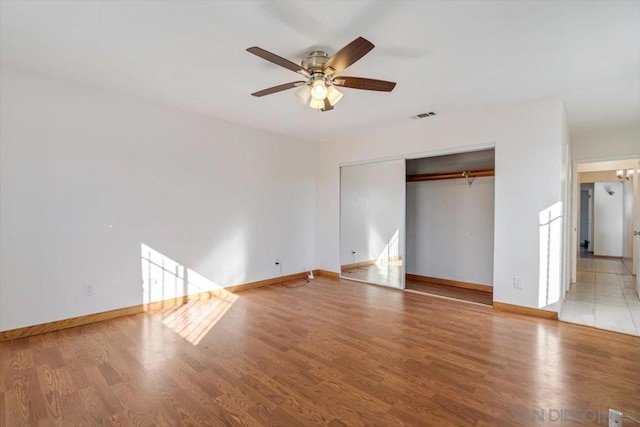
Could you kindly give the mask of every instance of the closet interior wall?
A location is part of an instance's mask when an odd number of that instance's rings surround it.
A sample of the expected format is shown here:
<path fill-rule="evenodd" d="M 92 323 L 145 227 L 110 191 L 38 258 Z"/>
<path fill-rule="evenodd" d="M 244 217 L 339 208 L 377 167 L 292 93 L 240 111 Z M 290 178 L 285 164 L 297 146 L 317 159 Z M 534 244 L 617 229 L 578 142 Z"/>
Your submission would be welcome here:
<path fill-rule="evenodd" d="M 493 170 L 494 166 L 494 149 L 412 160 L 407 160 L 406 219 L 406 272 L 411 275 L 491 286 L 493 282 L 494 233 L 494 176 L 480 176 L 467 179 L 461 171 Z M 446 179 L 441 179 L 410 182 L 412 175 L 441 173 Z M 446 174 L 452 172 L 460 173 L 460 178 L 452 179 Z"/>

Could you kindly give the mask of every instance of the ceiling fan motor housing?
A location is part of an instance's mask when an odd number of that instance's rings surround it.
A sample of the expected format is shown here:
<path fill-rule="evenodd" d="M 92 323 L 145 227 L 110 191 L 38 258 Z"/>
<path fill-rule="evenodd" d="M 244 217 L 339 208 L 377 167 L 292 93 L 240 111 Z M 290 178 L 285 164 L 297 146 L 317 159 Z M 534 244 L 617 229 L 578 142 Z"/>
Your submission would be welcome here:
<path fill-rule="evenodd" d="M 322 72 L 324 68 L 324 64 L 328 61 L 329 57 L 327 53 L 323 51 L 313 51 L 306 58 L 302 60 L 301 64 L 303 68 L 305 68 L 313 73 Z"/>

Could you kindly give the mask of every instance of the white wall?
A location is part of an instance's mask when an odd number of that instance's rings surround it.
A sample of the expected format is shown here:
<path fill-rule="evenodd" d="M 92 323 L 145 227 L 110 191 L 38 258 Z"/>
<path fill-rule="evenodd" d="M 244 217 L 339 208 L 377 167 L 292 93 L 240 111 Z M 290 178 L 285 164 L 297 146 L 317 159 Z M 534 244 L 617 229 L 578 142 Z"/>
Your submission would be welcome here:
<path fill-rule="evenodd" d="M 280 276 L 272 261 L 277 257 L 282 262 L 284 275 L 315 268 L 315 239 L 318 146 L 139 100 L 112 95 L 98 90 L 29 74 L 3 66 L 0 83 L 1 150 L 0 331 L 142 303 L 141 244 L 145 244 L 205 278 L 205 287 L 225 286 Z M 88 283 L 96 285 L 96 296 L 85 297 L 82 289 Z"/>
<path fill-rule="evenodd" d="M 577 132 L 571 135 L 571 147 L 572 159 L 575 161 L 608 159 L 616 159 L 628 157 L 638 157 L 640 154 L 640 123 L 633 123 L 607 129 Z"/>
<path fill-rule="evenodd" d="M 341 265 L 375 260 L 388 251 L 390 242 L 397 252 L 394 256 L 402 256 L 403 240 L 401 234 L 404 210 L 405 162 L 400 160 L 357 165 L 343 166 L 341 173 Z"/>
<path fill-rule="evenodd" d="M 569 289 L 572 277 L 572 261 L 573 257 L 572 250 L 575 246 L 577 235 L 577 231 L 575 227 L 571 227 L 570 217 L 573 211 L 573 205 L 580 202 L 576 199 L 572 199 L 572 189 L 576 178 L 573 173 L 571 140 L 566 112 L 562 107 L 561 112 L 560 134 L 561 138 L 560 146 L 561 154 L 561 176 L 560 183 L 562 194 L 563 206 L 562 217 L 560 225 L 562 236 L 562 250 L 560 266 L 560 273 L 561 279 L 559 300 L 557 308 L 558 312 L 561 310 L 565 294 Z"/>
<path fill-rule="evenodd" d="M 496 164 L 495 190 L 494 301 L 539 308 L 539 213 L 563 201 L 565 195 L 562 183 L 567 169 L 563 161 L 563 107 L 560 98 L 554 97 L 524 104 L 475 112 L 457 116 L 440 115 L 426 120 L 411 120 L 408 113 L 406 122 L 399 126 L 381 127 L 356 133 L 348 137 L 326 142 L 320 145 L 318 201 L 318 268 L 339 272 L 339 167 L 341 163 L 393 157 L 424 157 L 424 153 L 435 155 L 459 151 L 468 151 L 470 146 L 482 145 L 485 149 L 495 142 Z M 524 278 L 523 289 L 515 289 L 512 285 L 514 275 Z M 550 310 L 557 310 L 557 302 L 551 302 L 543 307 Z"/>
<path fill-rule="evenodd" d="M 475 178 L 470 189 L 465 179 L 453 180 L 429 181 L 407 183 L 406 267 L 407 273 L 479 284 L 492 285 L 493 281 L 494 215 L 494 177 Z"/>
<path fill-rule="evenodd" d="M 621 182 L 598 182 L 594 184 L 594 255 L 605 256 L 621 257 L 623 245 L 622 235 L 623 231 L 623 187 Z M 609 194 L 606 189 L 611 189 L 614 194 Z"/>

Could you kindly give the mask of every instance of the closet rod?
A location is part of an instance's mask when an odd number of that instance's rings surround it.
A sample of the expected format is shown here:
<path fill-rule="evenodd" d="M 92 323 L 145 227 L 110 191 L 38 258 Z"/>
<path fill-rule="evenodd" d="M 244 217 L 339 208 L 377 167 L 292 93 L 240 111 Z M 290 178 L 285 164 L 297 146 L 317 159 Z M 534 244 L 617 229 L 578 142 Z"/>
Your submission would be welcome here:
<path fill-rule="evenodd" d="M 492 169 L 482 169 L 480 170 L 451 172 L 441 173 L 419 174 L 411 175 L 407 175 L 406 182 L 430 181 L 434 180 L 457 179 L 467 178 L 486 177 L 494 176 L 496 170 Z"/>

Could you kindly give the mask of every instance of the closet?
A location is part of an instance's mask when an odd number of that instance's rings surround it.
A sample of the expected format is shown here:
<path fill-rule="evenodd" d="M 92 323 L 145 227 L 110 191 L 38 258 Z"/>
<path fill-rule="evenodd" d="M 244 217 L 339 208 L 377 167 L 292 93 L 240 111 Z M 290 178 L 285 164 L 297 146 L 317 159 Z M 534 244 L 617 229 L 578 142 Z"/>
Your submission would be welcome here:
<path fill-rule="evenodd" d="M 404 160 L 392 160 L 365 164 L 345 165 L 341 167 L 340 220 L 340 247 L 341 277 L 347 279 L 404 289 L 403 249 L 404 245 L 403 233 L 405 197 L 404 199 L 406 174 Z"/>
<path fill-rule="evenodd" d="M 405 288 L 410 291 L 460 299 L 483 304 L 492 304 L 494 241 L 494 193 L 495 149 L 485 150 L 410 160 L 406 160 L 406 279 Z"/>

